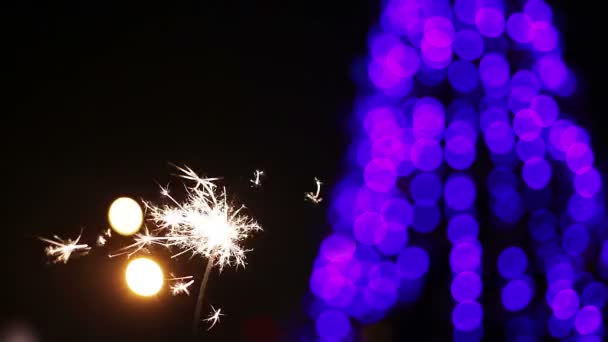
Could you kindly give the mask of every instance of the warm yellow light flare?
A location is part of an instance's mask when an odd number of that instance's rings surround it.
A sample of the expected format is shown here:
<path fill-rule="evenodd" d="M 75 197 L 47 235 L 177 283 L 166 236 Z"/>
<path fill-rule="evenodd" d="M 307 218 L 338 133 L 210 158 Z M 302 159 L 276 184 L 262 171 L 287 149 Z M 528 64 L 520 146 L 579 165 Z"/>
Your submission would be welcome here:
<path fill-rule="evenodd" d="M 108 219 L 113 230 L 122 235 L 129 236 L 135 234 L 140 228 L 143 222 L 143 212 L 141 206 L 134 200 L 128 197 L 120 197 L 112 203 L 108 212 Z"/>
<path fill-rule="evenodd" d="M 128 265 L 125 273 L 127 285 L 135 294 L 146 297 L 152 296 L 158 293 L 163 286 L 164 278 L 163 272 L 160 266 L 152 260 L 147 258 L 138 258 L 131 261 Z"/>

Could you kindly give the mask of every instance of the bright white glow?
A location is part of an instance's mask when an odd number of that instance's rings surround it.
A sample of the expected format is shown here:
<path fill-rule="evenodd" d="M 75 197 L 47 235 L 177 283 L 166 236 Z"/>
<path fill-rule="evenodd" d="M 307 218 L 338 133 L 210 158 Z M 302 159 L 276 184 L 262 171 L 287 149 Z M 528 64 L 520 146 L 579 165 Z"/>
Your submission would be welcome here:
<path fill-rule="evenodd" d="M 131 261 L 128 265 L 125 273 L 127 285 L 135 294 L 146 297 L 152 296 L 158 293 L 162 288 L 164 280 L 163 272 L 161 268 L 157 263 L 150 259 L 144 258 L 138 258 Z"/>
<path fill-rule="evenodd" d="M 143 222 L 143 213 L 140 205 L 133 199 L 126 197 L 122 197 L 115 200 L 111 205 L 108 213 L 108 217 L 111 227 L 118 233 L 122 235 L 129 236 L 135 234 L 140 228 Z"/>

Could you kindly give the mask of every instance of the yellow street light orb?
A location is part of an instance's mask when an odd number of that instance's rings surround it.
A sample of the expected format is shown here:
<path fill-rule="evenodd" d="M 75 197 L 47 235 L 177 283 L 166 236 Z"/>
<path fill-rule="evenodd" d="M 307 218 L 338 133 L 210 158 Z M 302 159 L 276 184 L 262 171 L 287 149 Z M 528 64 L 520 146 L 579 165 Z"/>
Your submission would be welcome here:
<path fill-rule="evenodd" d="M 108 213 L 108 219 L 110 224 L 114 231 L 122 235 L 129 236 L 135 234 L 140 228 L 143 222 L 143 212 L 141 206 L 134 199 L 127 197 L 120 197 L 113 202 L 110 207 Z"/>
<path fill-rule="evenodd" d="M 164 278 L 163 272 L 160 266 L 153 260 L 146 258 L 138 258 L 129 262 L 129 263 L 126 269 L 125 276 L 127 284 L 131 291 L 140 296 L 149 297 L 158 293 L 163 286 Z"/>

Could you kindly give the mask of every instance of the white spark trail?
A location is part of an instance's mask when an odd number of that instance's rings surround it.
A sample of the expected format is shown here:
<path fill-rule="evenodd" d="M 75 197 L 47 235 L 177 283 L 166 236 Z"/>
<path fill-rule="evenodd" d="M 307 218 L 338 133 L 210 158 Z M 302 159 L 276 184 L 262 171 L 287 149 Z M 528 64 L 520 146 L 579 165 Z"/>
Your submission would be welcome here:
<path fill-rule="evenodd" d="M 56 263 L 60 262 L 67 263 L 72 255 L 85 255 L 91 248 L 86 244 L 80 244 L 78 243 L 81 237 L 81 233 L 79 236 L 74 240 L 69 238 L 65 240 L 57 236 L 53 236 L 54 240 L 45 238 L 39 237 L 40 240 L 45 242 L 49 244 L 45 249 L 45 254 L 50 257 L 54 259 L 51 260 Z"/>
<path fill-rule="evenodd" d="M 316 192 L 309 192 L 305 193 L 305 199 L 307 199 L 316 204 L 320 203 L 323 199 L 320 195 L 321 186 L 322 184 L 319 179 L 315 177 L 314 179 L 316 184 Z"/>
<path fill-rule="evenodd" d="M 211 330 L 215 325 L 217 323 L 220 321 L 220 316 L 224 316 L 225 315 L 221 313 L 221 308 L 219 308 L 216 310 L 212 305 L 211 308 L 213 312 L 208 318 L 204 319 L 204 321 L 209 322 L 211 322 L 211 324 L 207 330 Z"/>
<path fill-rule="evenodd" d="M 254 173 L 254 178 L 249 180 L 252 184 L 252 187 L 260 187 L 261 185 L 261 177 L 264 176 L 264 171 L 260 170 L 255 170 Z"/>

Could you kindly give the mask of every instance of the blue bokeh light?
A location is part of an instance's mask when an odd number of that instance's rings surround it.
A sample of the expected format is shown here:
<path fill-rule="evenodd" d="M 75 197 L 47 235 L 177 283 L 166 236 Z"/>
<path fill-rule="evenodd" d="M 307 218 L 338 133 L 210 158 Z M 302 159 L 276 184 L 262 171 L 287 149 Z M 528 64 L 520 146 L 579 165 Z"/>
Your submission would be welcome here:
<path fill-rule="evenodd" d="M 447 231 L 448 229 L 448 238 L 452 244 L 456 244 L 464 242 L 473 242 L 476 240 L 479 233 L 479 225 L 476 219 L 472 216 L 468 214 L 461 214 L 452 217 L 449 221 Z"/>
<path fill-rule="evenodd" d="M 516 152 L 518 157 L 521 161 L 525 162 L 530 159 L 536 157 L 540 158 L 544 158 L 546 151 L 546 146 L 544 141 L 541 137 L 531 141 L 518 140 L 516 147 Z"/>
<path fill-rule="evenodd" d="M 443 189 L 440 177 L 435 173 L 430 172 L 428 173 L 425 172 L 415 175 L 410 184 L 410 194 L 415 202 L 426 204 L 434 204 L 438 202 L 441 197 Z"/>
<path fill-rule="evenodd" d="M 577 312 L 580 304 L 578 294 L 572 289 L 565 289 L 558 292 L 553 299 L 550 305 L 552 309 L 555 316 L 559 319 L 567 319 L 574 316 Z"/>
<path fill-rule="evenodd" d="M 471 30 L 464 29 L 458 32 L 455 40 L 453 45 L 454 51 L 461 59 L 468 61 L 473 61 L 481 57 L 483 53 L 484 49 L 484 44 L 482 36 L 478 32 Z"/>
<path fill-rule="evenodd" d="M 534 29 L 534 23 L 528 15 L 524 13 L 513 13 L 509 18 L 507 22 L 507 32 L 509 35 L 515 42 L 524 44 L 531 42 L 534 37 L 535 30 Z"/>
<path fill-rule="evenodd" d="M 575 328 L 579 334 L 584 335 L 591 334 L 597 331 L 600 327 L 602 323 L 602 316 L 601 312 L 597 307 L 593 306 L 584 306 L 577 314 L 575 320 Z"/>
<path fill-rule="evenodd" d="M 381 216 L 377 213 L 373 212 L 367 212 L 358 216 L 354 223 L 353 231 L 356 239 L 361 243 L 368 245 L 373 245 L 374 243 L 375 237 L 383 223 Z"/>
<path fill-rule="evenodd" d="M 430 44 L 441 47 L 450 46 L 453 42 L 455 38 L 455 30 L 451 20 L 445 17 L 439 16 L 435 16 L 427 19 L 424 24 L 424 37 Z"/>
<path fill-rule="evenodd" d="M 468 175 L 462 174 L 460 175 L 453 176 L 448 179 L 445 185 L 444 196 L 447 206 L 455 210 L 463 210 L 471 208 L 473 206 L 476 196 L 476 190 L 475 185 L 471 178 Z"/>
<path fill-rule="evenodd" d="M 592 168 L 583 173 L 576 174 L 574 177 L 574 188 L 578 195 L 585 198 L 590 198 L 597 194 L 601 189 L 602 185 L 602 181 L 600 173 L 595 169 Z"/>
<path fill-rule="evenodd" d="M 535 50 L 541 52 L 549 52 L 555 50 L 558 46 L 558 33 L 555 27 L 545 22 L 538 22 L 534 23 L 533 32 L 534 32 L 532 45 Z"/>
<path fill-rule="evenodd" d="M 461 272 L 456 275 L 452 282 L 451 289 L 450 289 L 452 297 L 458 302 L 463 302 L 476 300 L 480 295 L 482 290 L 482 286 L 481 279 L 477 273 L 473 272 Z"/>
<path fill-rule="evenodd" d="M 316 328 L 317 332 L 321 338 L 327 341 L 339 341 L 348 336 L 351 330 L 351 326 L 348 317 L 341 311 L 332 310 L 330 311 L 326 311 L 320 314 L 316 321 Z"/>
<path fill-rule="evenodd" d="M 406 199 L 402 198 L 393 198 L 384 202 L 381 208 L 381 213 L 382 219 L 386 222 L 396 223 L 408 226 L 412 221 L 413 211 L 410 203 Z"/>
<path fill-rule="evenodd" d="M 528 261 L 527 257 L 525 253 L 521 248 L 513 246 L 504 249 L 500 254 L 498 258 L 498 270 L 502 277 L 509 279 L 517 279 L 522 277 L 526 271 L 528 266 Z"/>
<path fill-rule="evenodd" d="M 581 301 L 582 305 L 592 305 L 597 307 L 601 309 L 604 307 L 608 299 L 608 291 L 607 286 L 600 282 L 591 282 L 585 286 L 581 297 Z"/>
<path fill-rule="evenodd" d="M 574 327 L 574 320 L 572 319 L 561 320 L 552 315 L 549 319 L 548 325 L 548 329 L 551 336 L 555 338 L 564 338 L 568 336 L 573 331 Z"/>
<path fill-rule="evenodd" d="M 479 32 L 483 35 L 487 37 L 494 38 L 500 36 L 504 32 L 505 26 L 505 22 L 504 13 L 498 9 L 493 7 L 482 7 L 477 10 L 475 17 L 475 24 Z"/>
<path fill-rule="evenodd" d="M 490 124 L 486 130 L 484 130 L 484 137 L 488 148 L 492 153 L 499 154 L 505 154 L 509 152 L 513 149 L 515 142 L 515 137 L 513 131 L 508 123 L 502 121 L 498 121 Z"/>
<path fill-rule="evenodd" d="M 552 175 L 552 169 L 548 161 L 543 158 L 537 157 L 533 157 L 525 161 L 522 170 L 522 176 L 526 184 L 531 188 L 536 190 L 544 188 L 548 185 Z"/>
<path fill-rule="evenodd" d="M 452 87 L 456 90 L 462 93 L 469 93 L 476 89 L 478 85 L 479 81 L 479 76 L 477 68 L 473 63 L 464 60 L 460 60 L 451 64 L 448 70 L 448 79 Z"/>
<path fill-rule="evenodd" d="M 412 162 L 415 167 L 423 171 L 432 171 L 436 169 L 441 165 L 443 158 L 443 152 L 440 144 L 436 140 L 426 139 L 419 139 L 413 144 L 411 151 L 411 156 Z"/>
<path fill-rule="evenodd" d="M 390 160 L 384 159 L 372 159 L 366 166 L 364 172 L 364 177 L 366 185 L 371 189 L 378 192 L 387 192 L 394 187 L 397 177 L 395 165 Z"/>
<path fill-rule="evenodd" d="M 532 18 L 536 22 L 551 22 L 552 18 L 552 11 L 549 5 L 542 0 L 529 0 L 524 7 L 524 12 Z"/>
<path fill-rule="evenodd" d="M 452 314 L 452 321 L 454 326 L 457 330 L 466 331 L 472 331 L 480 327 L 483 315 L 483 310 L 480 304 L 474 301 L 470 301 L 457 304 L 454 308 Z"/>
<path fill-rule="evenodd" d="M 530 107 L 533 111 L 537 113 L 540 119 L 541 123 L 543 127 L 547 127 L 553 124 L 556 120 L 559 114 L 559 108 L 556 102 L 552 97 L 545 95 L 538 95 L 531 100 Z"/>
<path fill-rule="evenodd" d="M 349 237 L 344 235 L 339 234 L 335 234 L 326 238 L 321 245 L 320 254 L 326 259 L 332 262 L 345 262 L 351 259 L 355 253 L 356 247 L 355 241 Z"/>
<path fill-rule="evenodd" d="M 506 310 L 511 311 L 518 311 L 522 310 L 527 307 L 530 302 L 532 298 L 533 292 L 531 285 L 525 280 L 513 280 L 508 282 L 506 286 L 502 289 L 501 296 L 502 303 Z"/>
<path fill-rule="evenodd" d="M 426 251 L 419 247 L 406 247 L 399 255 L 397 261 L 398 272 L 401 277 L 407 279 L 418 279 L 424 276 L 428 272 L 430 264 L 430 259 Z"/>
<path fill-rule="evenodd" d="M 537 113 L 530 109 L 522 109 L 516 113 L 513 122 L 513 129 L 516 134 L 521 140 L 530 141 L 534 140 L 538 138 L 541 132 L 542 128 L 542 123 Z"/>
<path fill-rule="evenodd" d="M 414 230 L 420 233 L 428 233 L 433 231 L 439 226 L 442 217 L 440 207 L 436 204 L 415 203 L 413 209 L 414 213 L 414 217 L 412 227 Z"/>
<path fill-rule="evenodd" d="M 574 143 L 568 149 L 566 155 L 566 161 L 569 169 L 576 174 L 581 174 L 585 173 L 591 169 L 594 161 L 594 156 L 589 145 L 582 143 Z"/>
<path fill-rule="evenodd" d="M 408 233 L 405 225 L 393 223 L 384 223 L 376 234 L 374 240 L 377 249 L 385 255 L 395 255 L 399 253 L 402 248 L 406 246 L 408 239 Z"/>
<path fill-rule="evenodd" d="M 417 101 L 413 109 L 413 121 L 412 126 L 414 137 L 418 139 L 435 139 L 440 137 L 443 132 L 445 125 L 445 111 L 441 102 L 434 98 L 426 97 Z"/>
<path fill-rule="evenodd" d="M 481 256 L 482 252 L 480 247 L 475 243 L 464 242 L 464 243 L 455 244 L 451 251 L 450 256 L 450 263 L 451 267 L 454 272 L 475 271 L 480 267 L 481 261 Z"/>
<path fill-rule="evenodd" d="M 590 237 L 586 227 L 582 224 L 574 224 L 569 227 L 563 232 L 562 241 L 562 245 L 565 251 L 569 254 L 573 256 L 577 256 L 584 252 L 587 248 L 590 241 Z"/>
<path fill-rule="evenodd" d="M 497 88 L 505 85 L 509 81 L 510 71 L 509 64 L 503 55 L 496 53 L 489 53 L 484 55 L 480 62 L 479 71 L 482 82 L 486 87 L 493 88 Z"/>

